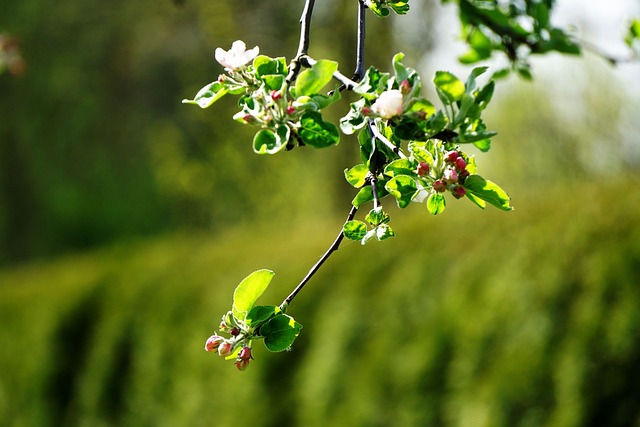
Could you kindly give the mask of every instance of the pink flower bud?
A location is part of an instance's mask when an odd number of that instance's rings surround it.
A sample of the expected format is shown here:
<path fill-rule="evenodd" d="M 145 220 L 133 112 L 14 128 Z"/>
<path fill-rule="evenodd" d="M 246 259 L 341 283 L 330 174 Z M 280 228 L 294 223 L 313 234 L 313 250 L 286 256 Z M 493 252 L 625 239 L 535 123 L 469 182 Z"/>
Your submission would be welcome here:
<path fill-rule="evenodd" d="M 219 345 L 218 349 L 218 353 L 221 357 L 225 357 L 231 355 L 233 352 L 233 346 L 231 342 L 228 341 L 224 341 Z"/>
<path fill-rule="evenodd" d="M 447 168 L 443 173 L 443 177 L 444 181 L 448 184 L 456 183 L 458 180 L 458 176 L 457 172 L 453 169 L 451 169 Z"/>
<path fill-rule="evenodd" d="M 405 79 L 400 84 L 400 90 L 402 93 L 403 94 L 408 94 L 411 89 L 411 85 L 409 81 Z"/>
<path fill-rule="evenodd" d="M 224 83 L 225 79 L 225 76 L 221 74 L 218 77 L 217 81 L 220 83 Z"/>
<path fill-rule="evenodd" d="M 254 116 L 250 114 L 247 114 L 243 116 L 243 120 L 247 123 L 254 123 L 256 120 Z"/>
<path fill-rule="evenodd" d="M 238 359 L 244 360 L 251 359 L 252 357 L 251 352 L 251 348 L 247 346 L 246 346 L 242 348 L 238 355 Z"/>
<path fill-rule="evenodd" d="M 457 151 L 453 150 L 446 153 L 445 157 L 445 161 L 453 164 L 456 160 L 456 159 L 460 157 L 459 153 Z"/>
<path fill-rule="evenodd" d="M 235 336 L 239 335 L 240 331 L 237 327 L 235 327 L 230 330 L 230 334 L 233 336 Z"/>
<path fill-rule="evenodd" d="M 468 170 L 464 169 L 465 170 L 460 171 L 459 175 L 458 173 L 459 178 L 459 182 L 463 183 L 464 181 L 470 174 Z"/>
<path fill-rule="evenodd" d="M 438 192 L 443 192 L 446 190 L 446 186 L 444 182 L 440 180 L 436 180 L 433 184 L 433 188 Z"/>
<path fill-rule="evenodd" d="M 464 187 L 460 186 L 456 186 L 452 189 L 452 193 L 453 195 L 456 199 L 459 199 L 465 195 L 466 194 L 466 190 Z"/>
<path fill-rule="evenodd" d="M 419 163 L 417 170 L 417 174 L 420 176 L 426 176 L 428 173 L 430 168 L 428 163 L 423 161 Z"/>
<path fill-rule="evenodd" d="M 250 362 L 250 359 L 238 359 L 237 361 L 236 359 L 235 366 L 236 366 L 238 370 L 242 371 L 246 370 L 246 369 Z"/>
<path fill-rule="evenodd" d="M 467 164 L 463 157 L 459 157 L 455 159 L 454 165 L 458 172 L 465 170 Z"/>
<path fill-rule="evenodd" d="M 210 337 L 207 340 L 205 344 L 205 351 L 216 351 L 221 343 L 224 342 L 224 338 L 216 334 L 215 334 Z"/>
<path fill-rule="evenodd" d="M 286 109 L 286 113 L 289 115 L 291 115 L 295 112 L 295 108 L 293 106 L 289 105 Z"/>
<path fill-rule="evenodd" d="M 270 92 L 270 96 L 273 100 L 277 100 L 281 98 L 282 98 L 282 94 L 279 91 L 273 90 Z"/>

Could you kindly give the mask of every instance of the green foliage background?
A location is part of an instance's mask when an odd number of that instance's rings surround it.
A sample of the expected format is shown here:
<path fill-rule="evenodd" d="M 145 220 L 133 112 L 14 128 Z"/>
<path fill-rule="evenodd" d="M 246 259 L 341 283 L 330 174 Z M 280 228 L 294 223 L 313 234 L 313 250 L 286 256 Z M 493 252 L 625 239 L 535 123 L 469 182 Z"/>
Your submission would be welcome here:
<path fill-rule="evenodd" d="M 0 426 L 183 426 L 246 424 L 258 426 L 374 425 L 449 426 L 640 426 L 640 288 L 640 191 L 638 187 L 638 127 L 629 125 L 640 102 L 631 87 L 617 81 L 618 71 L 592 59 L 567 61 L 527 86 L 511 81 L 499 87 L 486 123 L 500 132 L 489 155 L 479 155 L 480 169 L 511 193 L 516 211 L 506 214 L 451 202 L 443 215 L 431 218 L 420 205 L 401 212 L 389 208 L 398 238 L 374 245 L 345 244 L 295 301 L 290 313 L 305 326 L 291 353 L 273 355 L 261 350 L 245 373 L 203 351 L 204 342 L 229 307 L 235 284 L 256 268 L 272 268 L 277 276 L 260 303 L 279 303 L 332 241 L 346 215 L 353 192 L 341 175 L 359 154 L 347 137 L 335 150 L 303 150 L 265 158 L 251 153 L 252 130 L 230 121 L 236 106 L 226 100 L 206 112 L 179 103 L 221 72 L 213 60 L 213 49 L 241 38 L 272 56 L 296 52 L 299 6 L 286 1 L 187 1 L 181 6 L 168 1 L 59 2 L 54 6 L 29 0 L 5 0 L 0 3 L 0 29 L 20 38 L 29 70 L 22 79 L 0 76 L 0 371 Z M 411 2 L 425 19 L 369 20 L 367 61 L 384 68 L 400 48 L 416 62 L 441 35 L 429 31 L 439 11 L 431 2 Z M 338 60 L 347 72 L 352 65 L 354 14 L 351 0 L 319 1 L 314 19 L 311 55 Z M 443 65 L 425 60 L 425 80 Z M 400 32 L 404 21 L 416 26 L 412 33 Z"/>
<path fill-rule="evenodd" d="M 256 267 L 270 266 L 277 275 L 263 299 L 279 302 L 325 244 L 330 224 L 302 224 L 286 234 L 265 234 L 260 240 L 242 230 L 218 240 L 202 236 L 179 236 L 3 272 L 0 291 L 0 424 L 8 426 L 87 425 L 152 426 L 249 424 L 259 426 L 388 425 L 441 426 L 628 426 L 640 423 L 640 392 L 636 369 L 640 361 L 640 313 L 638 279 L 640 275 L 640 193 L 635 179 L 629 193 L 631 203 L 621 205 L 613 189 L 623 184 L 574 187 L 574 197 L 556 191 L 521 202 L 518 214 L 499 217 L 500 212 L 471 216 L 461 210 L 427 225 L 415 216 L 397 229 L 404 238 L 362 248 L 356 243 L 341 248 L 340 259 L 329 262 L 290 309 L 305 326 L 291 353 L 271 354 L 260 348 L 248 370 L 240 374 L 231 363 L 203 351 L 204 342 L 229 304 L 235 284 L 248 273 L 244 254 L 251 253 Z M 579 193 L 586 191 L 592 195 L 587 206 Z"/>

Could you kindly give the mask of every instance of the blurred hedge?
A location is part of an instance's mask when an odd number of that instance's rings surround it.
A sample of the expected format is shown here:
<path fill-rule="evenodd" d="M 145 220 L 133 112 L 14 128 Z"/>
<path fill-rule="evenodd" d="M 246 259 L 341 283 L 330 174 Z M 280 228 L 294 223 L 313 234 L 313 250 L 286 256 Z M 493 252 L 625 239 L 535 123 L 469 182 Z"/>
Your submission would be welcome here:
<path fill-rule="evenodd" d="M 194 426 L 229 425 L 276 426 L 623 426 L 640 425 L 640 223 L 640 192 L 637 179 L 563 186 L 550 194 L 516 195 L 514 213 L 472 211 L 453 203 L 442 217 L 430 218 L 417 206 L 405 222 L 396 223 L 398 239 L 361 248 L 355 243 L 345 245 L 297 298 L 289 310 L 305 327 L 292 352 L 274 355 L 258 349 L 255 360 L 246 372 L 237 372 L 232 364 L 202 351 L 204 342 L 229 304 L 235 284 L 253 269 L 267 267 L 276 270 L 276 279 L 262 301 L 278 304 L 331 240 L 341 219 L 253 235 L 242 229 L 219 237 L 184 235 L 106 249 L 96 253 L 4 271 L 0 275 L 0 426 Z"/>

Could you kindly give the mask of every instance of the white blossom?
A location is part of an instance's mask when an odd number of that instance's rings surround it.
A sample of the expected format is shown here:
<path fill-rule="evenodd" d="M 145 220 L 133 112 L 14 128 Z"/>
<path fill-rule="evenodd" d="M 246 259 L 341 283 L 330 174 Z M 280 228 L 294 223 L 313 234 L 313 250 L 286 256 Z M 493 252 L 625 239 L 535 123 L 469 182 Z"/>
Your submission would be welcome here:
<path fill-rule="evenodd" d="M 242 41 L 239 40 L 234 42 L 230 50 L 226 51 L 221 48 L 217 48 L 215 52 L 215 59 L 227 69 L 235 70 L 244 66 L 253 60 L 259 53 L 259 46 L 249 50 L 246 50 L 246 44 Z"/>
<path fill-rule="evenodd" d="M 403 110 L 403 98 L 402 93 L 398 90 L 393 89 L 383 92 L 371 107 L 372 111 L 379 115 L 382 119 L 389 119 L 395 116 L 401 115 Z"/>

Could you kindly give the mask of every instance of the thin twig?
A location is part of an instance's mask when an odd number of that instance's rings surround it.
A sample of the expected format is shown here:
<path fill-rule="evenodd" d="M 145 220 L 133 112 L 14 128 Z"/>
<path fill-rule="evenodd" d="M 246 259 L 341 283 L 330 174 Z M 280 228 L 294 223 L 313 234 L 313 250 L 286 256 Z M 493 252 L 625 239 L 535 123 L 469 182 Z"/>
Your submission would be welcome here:
<path fill-rule="evenodd" d="M 377 185 L 377 179 L 375 175 L 371 172 L 369 172 L 367 177 L 367 181 L 371 187 L 373 199 L 374 207 L 374 209 L 378 209 L 381 205 L 379 196 L 376 185 Z"/>
<path fill-rule="evenodd" d="M 374 120 L 369 117 L 368 122 L 369 128 L 374 137 L 380 141 L 390 149 L 401 158 L 406 158 L 406 155 L 402 152 L 400 148 L 395 145 L 380 132 Z"/>
<path fill-rule="evenodd" d="M 344 234 L 342 230 L 332 244 L 325 253 L 309 271 L 305 277 L 301 281 L 286 299 L 280 304 L 280 309 L 284 311 L 286 308 L 296 296 L 330 256 L 334 252 L 339 249 L 340 244 L 344 238 Z M 346 223 L 354 218 L 357 211 L 357 207 L 352 206 L 347 218 Z"/>
<path fill-rule="evenodd" d="M 357 44 L 356 51 L 356 66 L 353 78 L 354 81 L 360 81 L 363 79 L 365 72 L 365 63 L 364 59 L 365 45 L 365 34 L 366 24 L 365 20 L 366 14 L 366 7 L 363 0 L 358 0 L 358 13 L 357 17 L 358 21 Z"/>
<path fill-rule="evenodd" d="M 300 69 L 300 58 L 307 55 L 310 42 L 310 29 L 311 19 L 315 2 L 315 0 L 306 0 L 300 20 L 301 25 L 300 32 L 299 44 L 297 53 L 294 59 L 291 61 L 289 73 L 286 78 L 286 82 L 290 83 L 294 80 Z"/>

